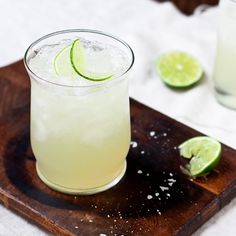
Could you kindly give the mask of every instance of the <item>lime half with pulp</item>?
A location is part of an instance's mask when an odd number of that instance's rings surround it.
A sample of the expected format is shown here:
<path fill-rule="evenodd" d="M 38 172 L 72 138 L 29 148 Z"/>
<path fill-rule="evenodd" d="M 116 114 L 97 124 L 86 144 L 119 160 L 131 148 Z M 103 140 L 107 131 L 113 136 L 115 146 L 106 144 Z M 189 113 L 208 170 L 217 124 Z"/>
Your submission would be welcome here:
<path fill-rule="evenodd" d="M 190 159 L 189 165 L 187 165 L 188 172 L 189 172 L 191 176 L 196 177 L 207 175 L 209 173 L 216 167 L 219 162 L 221 156 L 222 148 L 220 143 L 214 139 L 209 137 L 203 136 L 198 137 L 192 138 L 186 141 L 179 146 L 180 154 L 181 156 L 185 158 Z"/>
<path fill-rule="evenodd" d="M 156 69 L 158 74 L 163 81 L 168 85 L 172 87 L 181 88 L 189 87 L 190 86 L 194 84 L 200 80 L 203 74 L 203 72 L 202 68 L 200 64 L 196 58 L 184 52 L 174 51 L 175 52 L 171 52 L 161 55 L 158 59 L 156 63 Z"/>

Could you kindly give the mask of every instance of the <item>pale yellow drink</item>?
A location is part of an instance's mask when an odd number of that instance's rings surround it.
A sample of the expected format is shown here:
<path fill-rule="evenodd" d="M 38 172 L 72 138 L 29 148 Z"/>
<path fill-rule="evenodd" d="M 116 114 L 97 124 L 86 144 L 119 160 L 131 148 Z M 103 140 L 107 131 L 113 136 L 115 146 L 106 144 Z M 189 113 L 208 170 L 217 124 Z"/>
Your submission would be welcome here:
<path fill-rule="evenodd" d="M 218 42 L 217 47 L 215 64 L 214 71 L 214 76 L 213 74 L 214 80 L 217 100 L 224 105 L 228 106 L 228 107 L 236 109 L 236 64 L 235 66 L 236 59 L 236 0 L 220 0 L 220 18 L 219 23 Z"/>
<path fill-rule="evenodd" d="M 72 78 L 68 83 L 67 78 L 64 78 L 63 83 L 67 82 L 67 87 L 52 83 L 59 83 L 54 78 L 50 78 L 45 81 L 39 79 L 30 74 L 31 78 L 31 143 L 34 154 L 37 160 L 37 171 L 39 176 L 46 184 L 55 189 L 66 193 L 81 194 L 90 194 L 102 191 L 116 184 L 123 177 L 126 167 L 126 156 L 128 152 L 130 143 L 130 119 L 128 89 L 128 82 L 125 73 L 128 69 L 130 65 L 127 61 L 120 61 L 123 65 L 114 72 L 119 75 L 123 75 L 105 82 L 91 82 L 83 80 L 82 78 Z M 47 66 L 45 62 L 34 60 L 32 64 L 29 61 L 29 67 L 34 73 L 39 73 L 41 67 Z M 48 52 L 48 57 L 54 54 L 54 49 Z M 77 82 L 79 79 L 83 82 Z M 126 52 L 118 51 L 125 54 Z M 128 56 L 125 60 L 129 60 Z M 49 67 L 49 71 L 53 69 Z"/>

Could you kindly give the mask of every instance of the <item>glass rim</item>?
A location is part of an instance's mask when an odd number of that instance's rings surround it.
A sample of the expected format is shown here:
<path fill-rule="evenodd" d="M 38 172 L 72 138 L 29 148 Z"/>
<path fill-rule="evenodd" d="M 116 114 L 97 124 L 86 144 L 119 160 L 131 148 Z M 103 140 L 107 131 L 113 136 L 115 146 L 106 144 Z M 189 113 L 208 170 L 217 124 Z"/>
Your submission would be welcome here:
<path fill-rule="evenodd" d="M 88 88 L 104 86 L 106 84 L 110 84 L 116 82 L 130 71 L 134 63 L 135 58 L 134 53 L 131 47 L 124 41 L 118 37 L 115 36 L 111 34 L 106 33 L 102 31 L 89 29 L 70 29 L 66 30 L 62 30 L 53 32 L 45 35 L 36 40 L 32 43 L 29 46 L 26 51 L 24 55 L 23 61 L 26 69 L 29 74 L 29 75 L 33 75 L 35 77 L 40 81 L 42 81 L 49 84 L 58 86 L 62 87 L 73 88 Z M 27 59 L 28 54 L 30 50 L 31 49 L 36 45 L 42 41 L 53 36 L 68 33 L 77 33 L 83 32 L 81 33 L 89 33 L 101 35 L 115 40 L 116 41 L 124 45 L 129 51 L 131 55 L 131 61 L 129 65 L 125 71 L 119 75 L 115 76 L 110 80 L 111 79 L 108 79 L 99 83 L 99 82 L 93 84 L 87 85 L 66 85 L 50 81 L 45 79 L 38 75 L 32 70 L 28 64 Z"/>

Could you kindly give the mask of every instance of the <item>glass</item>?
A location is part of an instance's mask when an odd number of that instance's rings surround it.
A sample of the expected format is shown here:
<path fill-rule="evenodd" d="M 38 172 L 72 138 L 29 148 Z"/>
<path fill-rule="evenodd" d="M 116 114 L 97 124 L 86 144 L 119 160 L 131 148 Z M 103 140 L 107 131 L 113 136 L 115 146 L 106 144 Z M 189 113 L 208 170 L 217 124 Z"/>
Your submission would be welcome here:
<path fill-rule="evenodd" d="M 28 49 L 25 54 L 24 63 L 31 80 L 31 144 L 33 152 L 36 158 L 36 167 L 38 175 L 43 182 L 50 187 L 58 191 L 70 194 L 93 194 L 106 190 L 118 183 L 125 173 L 126 167 L 126 156 L 128 152 L 130 144 L 130 117 L 128 87 L 128 81 L 127 77 L 134 61 L 134 56 L 131 48 L 123 41 L 110 35 L 101 32 L 89 30 L 70 30 L 66 31 L 62 31 L 47 35 L 34 42 Z M 103 82 L 95 82 L 91 85 L 75 86 L 62 85 L 48 80 L 39 76 L 29 65 L 29 61 L 35 52 L 45 45 L 55 45 L 62 40 L 72 39 L 80 37 L 93 41 L 115 46 L 128 56 L 128 63 L 123 74 L 116 76 Z"/>
<path fill-rule="evenodd" d="M 236 59 L 236 0 L 220 0 L 220 17 L 218 37 L 217 51 L 216 56 L 214 72 L 213 78 L 214 80 L 216 97 L 219 102 L 224 105 L 231 108 L 236 109 L 236 63 L 235 65 Z"/>

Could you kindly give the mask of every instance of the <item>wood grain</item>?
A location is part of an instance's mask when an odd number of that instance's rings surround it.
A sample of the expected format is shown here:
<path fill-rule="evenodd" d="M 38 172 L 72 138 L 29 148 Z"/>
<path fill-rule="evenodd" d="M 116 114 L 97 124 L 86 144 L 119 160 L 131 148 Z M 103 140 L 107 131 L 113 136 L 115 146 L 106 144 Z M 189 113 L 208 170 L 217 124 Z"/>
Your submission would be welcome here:
<path fill-rule="evenodd" d="M 117 186 L 106 192 L 91 196 L 84 196 L 78 197 L 65 195 L 51 190 L 40 181 L 35 172 L 35 160 L 30 147 L 29 134 L 29 113 L 30 91 L 29 79 L 24 69 L 22 60 L 14 64 L 0 69 L 0 200 L 7 208 L 11 209 L 56 235 L 66 235 L 97 236 L 101 234 L 112 235 L 136 235 L 141 236 L 160 235 L 164 236 L 175 235 L 189 235 L 193 232 L 231 200 L 236 194 L 236 151 L 224 146 L 222 160 L 216 171 L 212 173 L 207 179 L 200 179 L 193 181 L 181 173 L 180 166 L 184 164 L 175 148 L 183 141 L 200 133 L 170 118 L 131 99 L 132 140 L 139 144 L 135 149 L 131 147 L 127 158 L 128 168 L 125 176 Z M 149 135 L 151 131 L 155 132 L 154 136 Z"/>

